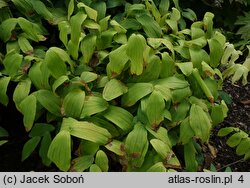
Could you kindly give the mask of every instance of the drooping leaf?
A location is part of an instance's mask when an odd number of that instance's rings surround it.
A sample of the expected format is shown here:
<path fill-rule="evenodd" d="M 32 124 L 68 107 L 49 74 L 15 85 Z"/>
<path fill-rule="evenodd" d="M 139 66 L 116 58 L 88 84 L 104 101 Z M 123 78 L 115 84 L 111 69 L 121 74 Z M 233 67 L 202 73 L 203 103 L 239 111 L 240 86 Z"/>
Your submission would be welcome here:
<path fill-rule="evenodd" d="M 184 63 L 176 63 L 176 64 L 182 72 L 184 75 L 188 76 L 192 73 L 193 67 L 193 63 L 191 62 L 188 62 Z"/>
<path fill-rule="evenodd" d="M 210 63 L 211 67 L 215 68 L 216 67 L 220 64 L 220 61 L 222 57 L 224 52 L 223 47 L 220 43 L 219 41 L 214 38 L 210 39 L 208 41 L 210 52 Z"/>
<path fill-rule="evenodd" d="M 63 130 L 59 132 L 52 141 L 49 147 L 48 154 L 48 158 L 57 165 L 58 168 L 63 171 L 68 171 L 69 167 L 70 169 L 71 153 L 71 140 L 69 131 Z"/>

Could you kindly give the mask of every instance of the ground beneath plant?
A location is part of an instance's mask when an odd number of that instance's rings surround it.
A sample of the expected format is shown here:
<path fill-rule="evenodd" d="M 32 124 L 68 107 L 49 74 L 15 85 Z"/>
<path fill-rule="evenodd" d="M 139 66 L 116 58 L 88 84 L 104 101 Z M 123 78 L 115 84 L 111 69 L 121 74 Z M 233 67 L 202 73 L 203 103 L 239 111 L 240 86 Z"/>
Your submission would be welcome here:
<path fill-rule="evenodd" d="M 242 161 L 242 157 L 236 155 L 234 148 L 230 148 L 226 143 L 227 138 L 223 138 L 216 136 L 218 131 L 222 127 L 226 127 L 231 126 L 238 127 L 246 132 L 250 135 L 250 84 L 245 86 L 237 85 L 231 85 L 230 81 L 226 81 L 224 85 L 224 90 L 232 97 L 232 102 L 229 106 L 229 112 L 228 116 L 223 123 L 215 127 L 212 133 L 210 144 L 214 151 L 214 157 L 207 157 L 210 158 L 205 165 L 205 168 L 208 168 L 211 163 L 216 167 L 217 171 L 224 171 L 226 167 L 230 167 L 232 171 L 237 172 L 250 172 L 250 160 L 246 161 Z M 23 146 L 28 139 L 29 139 L 28 135 L 25 131 L 22 122 L 22 116 L 16 109 L 14 104 L 11 100 L 7 108 L 1 105 L 0 106 L 0 125 L 6 129 L 10 134 L 9 138 L 9 142 L 1 146 L 0 147 L 0 171 L 4 172 L 9 171 L 9 172 L 48 171 L 59 171 L 53 164 L 51 167 L 45 167 L 41 162 L 38 152 L 34 152 L 27 160 L 21 162 L 21 154 Z M 111 170 L 116 171 L 120 171 L 117 168 L 117 164 L 111 164 Z M 8 90 L 9 93 L 13 93 L 15 86 L 11 86 Z M 211 152 L 207 152 L 207 156 L 211 156 Z"/>
<path fill-rule="evenodd" d="M 242 155 L 241 157 L 236 155 L 235 148 L 231 148 L 225 144 L 228 138 L 229 137 L 218 137 L 217 134 L 219 129 L 223 127 L 237 127 L 244 131 L 250 135 L 250 84 L 243 86 L 239 84 L 232 85 L 230 81 L 226 80 L 223 87 L 224 91 L 230 95 L 232 99 L 232 102 L 229 106 L 228 104 L 229 110 L 228 116 L 225 121 L 215 128 L 212 135 L 210 143 L 217 151 L 216 157 L 211 161 L 215 166 L 218 171 L 224 171 L 226 167 L 230 167 L 232 171 L 237 172 L 250 172 L 250 160 L 246 161 L 242 160 Z"/>

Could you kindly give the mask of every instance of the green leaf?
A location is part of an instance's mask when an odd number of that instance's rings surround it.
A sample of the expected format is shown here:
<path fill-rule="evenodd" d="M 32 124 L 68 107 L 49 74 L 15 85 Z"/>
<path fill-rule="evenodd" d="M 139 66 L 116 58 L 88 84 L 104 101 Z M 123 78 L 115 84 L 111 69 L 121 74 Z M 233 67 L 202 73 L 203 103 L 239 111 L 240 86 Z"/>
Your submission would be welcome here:
<path fill-rule="evenodd" d="M 162 122 L 164 118 L 163 114 L 165 107 L 165 102 L 162 96 L 159 91 L 153 91 L 150 95 L 150 96 L 145 99 L 145 112 L 148 118 L 150 124 L 153 129 L 156 129 L 161 122 Z"/>
<path fill-rule="evenodd" d="M 51 161 L 55 163 L 58 168 L 63 171 L 68 171 L 70 167 L 71 155 L 71 140 L 69 131 L 63 130 L 59 132 L 52 141 L 49 147 L 48 153 L 48 157 Z"/>
<path fill-rule="evenodd" d="M 8 85 L 10 81 L 11 78 L 9 77 L 3 77 L 1 78 L 0 79 L 0 103 L 1 103 L 6 106 L 8 105 L 9 99 L 6 93 L 7 91 Z"/>
<path fill-rule="evenodd" d="M 39 89 L 50 89 L 49 79 L 50 75 L 49 69 L 48 68 L 44 62 L 39 62 L 34 64 L 33 64 L 29 71 L 28 75 L 32 82 L 38 90 Z"/>
<path fill-rule="evenodd" d="M 23 121 L 26 131 L 30 131 L 33 125 L 35 119 L 36 113 L 37 104 L 36 106 L 37 101 L 35 96 L 33 95 L 29 95 L 23 100 L 22 101 L 19 106 L 21 111 L 24 116 Z"/>
<path fill-rule="evenodd" d="M 41 145 L 39 151 L 39 156 L 41 157 L 43 164 L 46 164 L 44 165 L 49 166 L 51 164 L 51 160 L 49 159 L 47 155 L 49 148 L 50 145 L 52 140 L 50 134 L 51 133 L 46 132 L 43 137 L 41 141 Z"/>
<path fill-rule="evenodd" d="M 169 0 L 161 0 L 159 6 L 159 10 L 161 14 L 162 15 L 166 15 L 164 14 L 168 13 L 169 8 L 170 4 Z"/>
<path fill-rule="evenodd" d="M 53 125 L 42 123 L 36 123 L 32 128 L 32 129 L 29 134 L 30 137 L 40 136 L 44 136 L 49 132 L 55 131 L 53 130 L 55 129 Z"/>
<path fill-rule="evenodd" d="M 18 42 L 19 46 L 23 53 L 28 54 L 32 54 L 33 52 L 33 48 L 30 43 L 25 37 L 21 36 L 18 37 Z"/>
<path fill-rule="evenodd" d="M 97 79 L 98 77 L 98 75 L 92 72 L 90 72 L 84 71 L 83 73 L 82 71 L 81 78 L 85 83 L 88 83 L 93 81 Z"/>
<path fill-rule="evenodd" d="M 110 142 L 106 145 L 105 146 L 107 149 L 113 152 L 117 155 L 120 156 L 124 156 L 125 154 L 125 147 L 123 143 L 117 140 L 112 140 L 112 142 Z"/>
<path fill-rule="evenodd" d="M 176 63 L 176 64 L 178 67 L 182 72 L 185 76 L 189 76 L 192 72 L 193 68 L 193 63 L 191 62 L 186 62 L 184 63 Z"/>
<path fill-rule="evenodd" d="M 122 105 L 125 106 L 131 106 L 135 104 L 138 101 L 144 97 L 149 94 L 153 91 L 153 85 L 150 83 L 133 83 L 128 85 L 128 92 L 123 95 L 122 98 Z"/>
<path fill-rule="evenodd" d="M 99 113 L 107 109 L 108 108 L 108 104 L 103 98 L 95 96 L 86 96 L 85 99 L 82 111 L 80 117 L 80 118 L 84 118 L 84 117 L 93 115 L 94 114 Z"/>
<path fill-rule="evenodd" d="M 121 45 L 120 47 L 110 52 L 109 57 L 109 61 L 110 61 L 108 65 L 107 64 L 107 68 L 111 73 L 112 74 L 117 75 L 121 74 L 122 71 L 125 65 L 128 61 L 129 59 L 126 52 L 127 48 L 127 45 Z"/>
<path fill-rule="evenodd" d="M 168 136 L 168 132 L 166 128 L 162 127 L 158 127 L 160 128 L 156 130 L 157 131 L 151 129 L 150 127 L 146 127 L 149 133 L 151 134 L 156 138 L 162 141 L 168 145 L 170 147 L 172 147 L 172 144 Z"/>
<path fill-rule="evenodd" d="M 84 103 L 85 97 L 85 92 L 83 90 L 79 89 L 75 89 L 71 91 L 65 96 L 65 97 L 63 101 L 63 105 L 64 111 L 66 115 L 66 116 L 70 117 L 79 118 L 81 114 Z"/>
<path fill-rule="evenodd" d="M 91 34 L 87 34 L 89 35 L 85 36 L 81 42 L 81 51 L 83 55 L 83 61 L 84 63 L 89 64 L 94 53 L 96 46 L 96 37 L 97 39 L 96 35 Z"/>
<path fill-rule="evenodd" d="M 76 14 L 77 15 L 72 16 L 70 20 L 71 30 L 71 39 L 74 44 L 79 44 L 79 42 L 81 34 L 81 26 L 87 17 L 88 16 L 84 13 L 80 11 Z"/>
<path fill-rule="evenodd" d="M 96 164 L 92 164 L 90 167 L 89 172 L 102 172 L 101 168 L 97 165 Z"/>
<path fill-rule="evenodd" d="M 72 162 L 73 164 L 70 169 L 71 172 L 82 172 L 89 168 L 92 164 L 94 161 L 94 157 L 91 155 L 86 155 L 81 157 L 75 158 Z"/>
<path fill-rule="evenodd" d="M 20 81 L 16 87 L 13 94 L 13 100 L 15 103 L 17 107 L 18 108 L 21 101 L 28 96 L 30 91 L 31 85 L 31 81 L 28 77 L 27 79 Z"/>
<path fill-rule="evenodd" d="M 91 141 L 85 140 L 81 140 L 81 142 L 79 148 L 78 147 L 80 155 L 89 155 L 94 156 L 99 149 L 100 145 Z"/>
<path fill-rule="evenodd" d="M 111 135 L 107 130 L 107 129 L 100 127 L 92 123 L 85 121 L 78 121 L 72 118 L 64 118 L 62 124 L 62 130 L 66 130 L 70 132 L 71 135 L 79 138 L 91 141 L 98 144 L 103 145 L 107 143 L 112 136 Z"/>
<path fill-rule="evenodd" d="M 222 128 L 219 130 L 217 135 L 223 137 L 221 136 L 225 136 L 229 134 L 235 130 L 235 128 L 233 127 L 225 127 L 227 128 Z"/>
<path fill-rule="evenodd" d="M 70 81 L 69 80 L 68 76 L 64 75 L 60 77 L 56 80 L 55 81 L 52 86 L 52 90 L 55 94 L 56 93 L 56 89 L 60 86 L 66 82 Z"/>
<path fill-rule="evenodd" d="M 223 47 L 217 39 L 213 38 L 211 39 L 208 40 L 208 41 L 210 52 L 210 63 L 211 67 L 216 68 L 214 67 L 218 67 L 218 65 L 219 65 L 224 52 L 224 51 Z"/>
<path fill-rule="evenodd" d="M 0 28 L 0 38 L 6 43 L 12 36 L 12 32 L 15 28 L 17 23 L 17 19 L 15 18 L 10 18 L 5 20 L 1 23 Z"/>
<path fill-rule="evenodd" d="M 248 138 L 243 138 L 238 145 L 236 149 L 236 154 L 239 155 L 243 155 L 247 153 L 250 149 L 250 139 Z"/>
<path fill-rule="evenodd" d="M 22 152 L 22 161 L 23 161 L 29 157 L 35 149 L 40 141 L 41 139 L 41 137 L 37 136 L 35 137 L 34 137 L 27 141 L 24 145 Z"/>
<path fill-rule="evenodd" d="M 58 23 L 58 27 L 60 32 L 59 35 L 60 40 L 63 42 L 64 46 L 68 47 L 67 46 L 68 42 L 68 33 L 69 35 L 71 30 L 69 22 L 65 21 L 62 21 Z"/>
<path fill-rule="evenodd" d="M 116 21 L 115 20 L 111 20 L 110 23 L 117 32 L 118 33 L 125 33 L 128 31 L 123 27 Z"/>
<path fill-rule="evenodd" d="M 47 20 L 48 20 L 52 21 L 53 17 L 52 13 L 50 12 L 43 2 L 39 1 L 30 1 L 30 2 L 32 5 L 34 9 L 38 14 L 42 16 Z"/>
<path fill-rule="evenodd" d="M 170 89 L 179 89 L 184 88 L 190 85 L 189 84 L 186 80 L 184 80 L 180 79 L 174 76 L 171 77 L 160 79 L 157 80 L 152 82 L 154 85 L 160 85 L 164 87 L 166 87 Z"/>
<path fill-rule="evenodd" d="M 191 127 L 189 121 L 187 117 L 185 120 L 183 120 L 180 126 L 180 133 L 179 142 L 180 142 L 184 145 L 188 143 L 193 137 L 195 135 L 194 132 Z"/>
<path fill-rule="evenodd" d="M 179 104 L 175 106 L 172 106 L 170 110 L 170 112 L 172 116 L 172 122 L 174 122 L 178 124 L 180 121 L 184 120 L 187 116 L 187 114 L 190 108 L 190 104 L 185 100 L 183 101 Z"/>
<path fill-rule="evenodd" d="M 191 62 L 193 63 L 193 67 L 195 68 L 199 68 L 197 69 L 201 70 L 201 62 L 203 61 L 207 63 L 211 62 L 210 61 L 210 57 L 204 49 L 196 48 L 189 48 L 189 50 L 191 58 Z"/>
<path fill-rule="evenodd" d="M 244 137 L 244 136 L 243 134 L 242 136 L 242 132 L 237 132 L 239 133 L 235 133 L 227 140 L 226 144 L 227 142 L 227 145 L 231 146 L 229 147 L 234 147 L 238 145 Z M 245 136 L 246 137 L 247 137 L 247 135 Z"/>
<path fill-rule="evenodd" d="M 197 152 L 194 146 L 194 145 L 193 141 L 192 141 L 188 142 L 188 143 L 184 145 L 184 155 L 185 165 L 185 169 L 190 172 L 196 172 L 198 168 L 198 162 L 196 160 L 196 156 Z"/>
<path fill-rule="evenodd" d="M 146 46 L 146 41 L 144 37 L 142 35 L 138 34 L 132 34 L 129 38 L 128 40 L 126 52 L 131 62 L 130 67 L 130 72 L 133 74 L 139 75 L 142 74 L 143 70 L 143 63 L 144 65 L 143 57 L 143 53 L 147 45 Z"/>
<path fill-rule="evenodd" d="M 135 124 L 134 128 L 128 135 L 125 142 L 125 149 L 128 156 L 129 168 L 131 168 L 131 170 L 138 168 L 140 168 L 144 161 L 145 156 L 147 152 L 148 148 L 147 130 L 145 129 L 141 123 L 136 123 L 138 124 Z"/>
<path fill-rule="evenodd" d="M 133 115 L 131 113 L 124 109 L 116 106 L 109 106 L 109 107 L 103 114 L 104 117 L 116 125 L 124 131 L 124 133 L 127 132 L 129 132 L 132 128 Z M 118 113 L 119 115 L 119 116 L 117 115 Z"/>
<path fill-rule="evenodd" d="M 166 172 L 167 170 L 163 163 L 161 162 L 159 162 L 155 164 L 148 169 L 147 172 Z"/>
<path fill-rule="evenodd" d="M 15 53 L 10 53 L 6 55 L 3 61 L 3 64 L 6 70 L 6 71 L 10 76 L 10 77 L 14 78 L 19 72 L 18 72 L 21 66 L 22 60 L 23 60 L 23 56 L 19 54 Z"/>
<path fill-rule="evenodd" d="M 67 74 L 67 68 L 65 62 L 63 61 L 66 61 L 62 59 L 63 57 L 59 56 L 61 55 L 56 52 L 58 51 L 55 51 L 56 47 L 52 47 L 46 52 L 45 61 L 48 68 L 49 69 L 52 76 L 57 79 L 62 76 Z"/>
<path fill-rule="evenodd" d="M 97 21 L 97 13 L 98 15 L 97 11 L 88 6 L 83 3 L 79 3 L 77 4 L 78 8 L 82 8 L 81 7 L 85 8 L 85 10 L 89 18 L 95 20 L 93 21 Z"/>
<path fill-rule="evenodd" d="M 151 139 L 150 142 L 153 147 L 157 153 L 158 153 L 161 158 L 165 160 L 165 159 L 169 158 L 167 157 L 173 153 L 171 149 L 167 144 L 162 141 L 158 139 Z"/>
<path fill-rule="evenodd" d="M 162 32 L 161 27 L 159 25 L 152 17 L 147 14 L 141 14 L 140 16 L 136 17 L 136 20 L 142 25 L 143 29 L 148 37 L 157 38 L 161 38 Z"/>
<path fill-rule="evenodd" d="M 224 121 L 224 119 L 227 115 L 227 111 L 225 115 L 224 111 L 224 108 L 226 108 L 228 107 L 224 104 L 225 105 L 221 104 L 220 105 L 216 105 L 212 107 L 211 118 L 214 125 L 216 125 Z"/>
<path fill-rule="evenodd" d="M 8 133 L 4 128 L 0 127 L 0 137 L 8 137 L 10 135 Z"/>
<path fill-rule="evenodd" d="M 36 42 L 44 40 L 44 37 L 40 35 L 39 31 L 38 30 L 38 26 L 35 24 L 22 17 L 19 17 L 18 19 L 18 23 L 22 30 L 26 33 L 28 38 Z"/>
<path fill-rule="evenodd" d="M 40 90 L 36 92 L 36 97 L 40 104 L 45 108 L 51 113 L 57 116 L 61 116 L 61 102 L 60 98 L 50 91 L 46 90 Z"/>
<path fill-rule="evenodd" d="M 95 164 L 97 164 L 100 168 L 102 171 L 103 172 L 108 172 L 109 166 L 108 161 L 109 163 L 107 155 L 101 150 L 99 150 L 96 154 L 95 160 Z"/>
<path fill-rule="evenodd" d="M 122 95 L 127 92 L 128 89 L 127 88 L 122 82 L 116 79 L 111 79 L 105 86 L 103 92 L 103 98 L 108 101 L 112 100 Z"/>
<path fill-rule="evenodd" d="M 70 18 L 74 11 L 74 0 L 70 0 L 68 6 L 68 13 L 67 17 L 68 15 L 68 20 L 70 20 Z"/>
<path fill-rule="evenodd" d="M 211 124 L 210 120 L 208 116 L 203 110 L 201 107 L 195 104 L 194 104 L 191 106 L 189 120 L 190 126 L 194 132 L 196 136 L 198 136 L 203 142 L 207 142 L 210 136 Z"/>
<path fill-rule="evenodd" d="M 177 89 L 172 91 L 172 99 L 173 103 L 178 103 L 192 95 L 192 91 L 191 91 L 190 87 L 186 87 L 186 88 Z"/>

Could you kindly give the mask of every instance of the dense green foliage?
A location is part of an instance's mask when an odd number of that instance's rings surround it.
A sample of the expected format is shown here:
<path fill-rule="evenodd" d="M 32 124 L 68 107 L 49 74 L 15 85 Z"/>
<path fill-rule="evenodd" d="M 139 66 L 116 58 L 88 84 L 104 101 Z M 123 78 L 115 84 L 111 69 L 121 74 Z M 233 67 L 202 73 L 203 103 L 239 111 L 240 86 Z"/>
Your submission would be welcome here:
<path fill-rule="evenodd" d="M 10 82 L 17 83 L 11 100 L 15 102 L 16 107 L 23 115 L 23 123 L 30 137 L 24 146 L 22 160 L 26 160 L 36 148 L 44 164 L 48 166 L 53 162 L 61 171 L 111 171 L 109 163 L 120 163 L 122 171 L 173 171 L 178 170 L 197 171 L 204 161 L 202 146 L 208 144 L 212 128 L 223 121 L 227 114 L 227 106 L 219 92 L 226 77 L 232 76 L 232 83 L 240 80 L 246 85 L 250 64 L 250 57 L 246 57 L 243 64 L 236 63 L 242 53 L 229 43 L 221 32 L 214 28 L 214 13 L 206 12 L 202 19 L 198 20 L 195 12 L 188 8 L 182 8 L 177 0 L 115 1 L 68 0 L 63 3 L 52 1 L 13 0 L 8 2 L 0 1 L 0 12 L 1 16 L 0 35 L 1 41 L 0 54 L 0 102 L 6 106 L 10 100 L 6 93 Z M 8 134 L 0 128 L 0 137 Z M 245 159 L 250 157 L 246 154 Z"/>

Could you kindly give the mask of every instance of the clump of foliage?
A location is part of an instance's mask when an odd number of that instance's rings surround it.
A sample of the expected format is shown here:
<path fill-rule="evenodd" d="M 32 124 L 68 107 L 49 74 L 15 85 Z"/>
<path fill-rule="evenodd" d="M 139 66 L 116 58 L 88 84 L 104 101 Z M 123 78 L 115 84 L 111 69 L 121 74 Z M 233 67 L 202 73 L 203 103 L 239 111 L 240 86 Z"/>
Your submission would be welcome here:
<path fill-rule="evenodd" d="M 241 52 L 234 49 L 233 45 L 226 42 L 225 36 L 213 27 L 213 13 L 207 12 L 202 20 L 198 22 L 194 12 L 190 9 L 181 9 L 177 0 L 171 1 L 166 0 L 156 1 L 149 0 L 132 2 L 120 1 L 98 1 L 82 0 L 77 2 L 72 0 L 62 4 L 51 1 L 12 0 L 3 10 L 5 16 L 0 25 L 0 37 L 3 42 L 0 63 L 0 102 L 7 106 L 9 98 L 6 94 L 9 82 L 17 83 L 13 96 L 16 107 L 23 115 L 23 122 L 30 138 L 24 146 L 22 160 L 27 159 L 36 147 L 44 164 L 48 166 L 53 162 L 61 171 L 111 171 L 109 163 L 120 163 L 123 171 L 174 171 L 178 170 L 197 171 L 204 159 L 202 147 L 208 143 L 212 128 L 223 121 L 228 111 L 226 104 L 219 95 L 225 77 L 232 76 L 233 81 L 241 80 L 246 84 L 249 66 L 235 63 Z M 53 46 L 45 41 L 52 39 L 49 30 L 58 30 Z M 12 6 L 16 8 L 19 12 L 12 15 Z"/>

